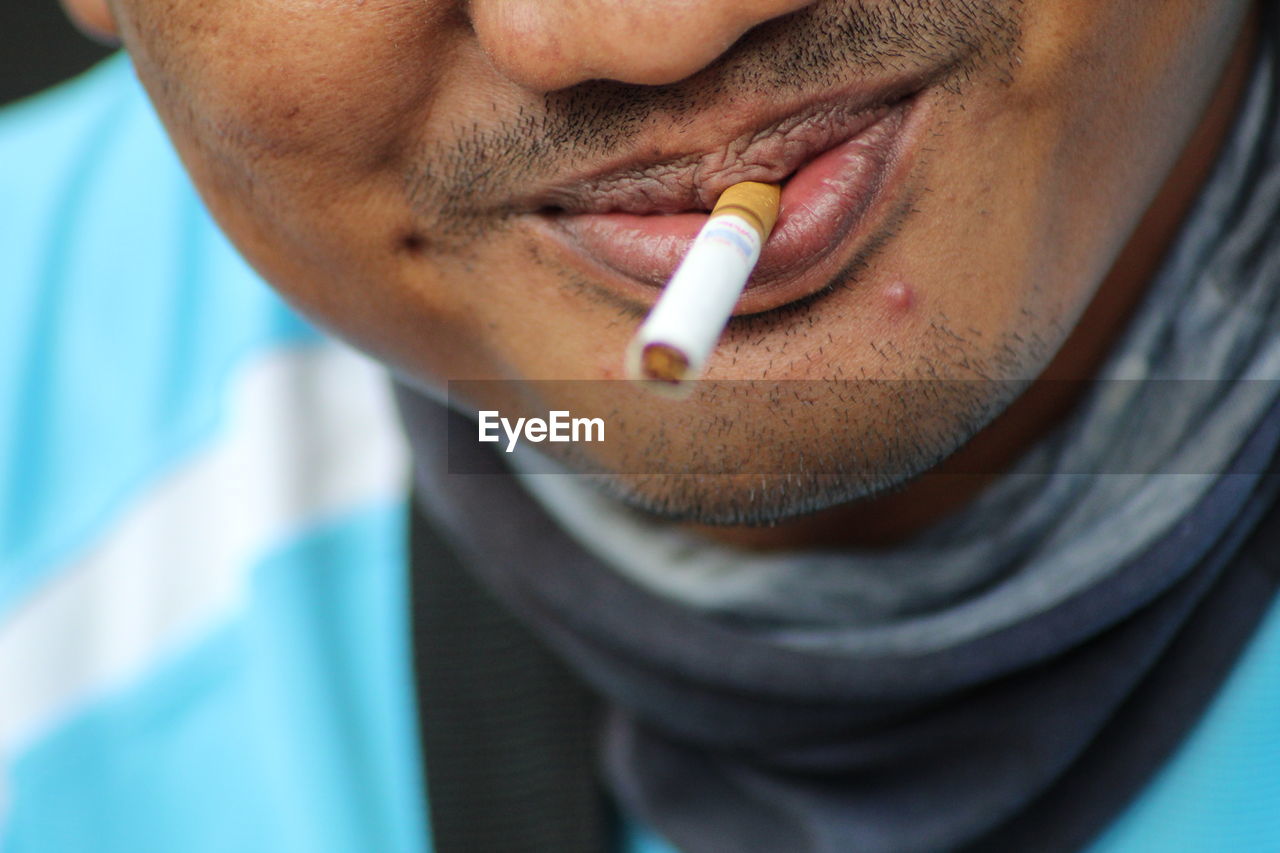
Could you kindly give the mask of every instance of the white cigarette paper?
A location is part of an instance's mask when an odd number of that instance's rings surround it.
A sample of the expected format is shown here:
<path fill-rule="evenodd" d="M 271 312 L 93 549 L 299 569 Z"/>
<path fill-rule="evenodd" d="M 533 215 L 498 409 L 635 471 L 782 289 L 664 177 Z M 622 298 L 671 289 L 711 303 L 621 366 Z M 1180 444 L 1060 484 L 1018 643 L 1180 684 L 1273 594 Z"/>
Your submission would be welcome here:
<path fill-rule="evenodd" d="M 777 216 L 780 188 L 775 185 L 744 181 L 725 191 L 664 291 L 628 346 L 626 366 L 629 377 L 677 385 L 698 377 L 719 338 L 757 262 Z"/>

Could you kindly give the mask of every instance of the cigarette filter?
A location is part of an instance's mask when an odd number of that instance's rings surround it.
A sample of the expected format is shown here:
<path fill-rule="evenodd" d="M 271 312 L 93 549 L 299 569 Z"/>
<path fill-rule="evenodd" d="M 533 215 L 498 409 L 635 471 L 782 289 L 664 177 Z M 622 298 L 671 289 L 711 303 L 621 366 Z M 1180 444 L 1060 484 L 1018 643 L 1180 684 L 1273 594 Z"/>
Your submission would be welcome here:
<path fill-rule="evenodd" d="M 745 181 L 725 190 L 668 285 L 632 340 L 627 353 L 627 370 L 630 377 L 674 384 L 696 379 L 718 340 L 776 222 L 780 197 L 779 185 Z"/>

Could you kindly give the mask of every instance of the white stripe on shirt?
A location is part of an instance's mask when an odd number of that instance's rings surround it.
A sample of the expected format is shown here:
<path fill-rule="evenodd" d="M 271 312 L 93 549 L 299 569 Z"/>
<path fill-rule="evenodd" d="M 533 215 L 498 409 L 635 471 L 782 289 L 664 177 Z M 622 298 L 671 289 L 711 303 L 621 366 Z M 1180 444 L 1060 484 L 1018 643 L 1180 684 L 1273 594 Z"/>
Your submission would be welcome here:
<path fill-rule="evenodd" d="M 310 527 L 367 505 L 407 494 L 409 475 L 408 454 L 396 419 L 385 370 L 347 348 L 333 343 L 270 352 L 251 361 L 232 379 L 224 425 L 208 444 L 183 461 L 128 507 L 107 533 L 24 602 L 0 628 L 0 761 L 6 765 L 44 733 L 93 700 L 139 677 L 159 661 L 225 622 L 238 608 L 250 569 L 269 551 Z M 0 812 L 4 811 L 3 777 L 0 773 Z"/>

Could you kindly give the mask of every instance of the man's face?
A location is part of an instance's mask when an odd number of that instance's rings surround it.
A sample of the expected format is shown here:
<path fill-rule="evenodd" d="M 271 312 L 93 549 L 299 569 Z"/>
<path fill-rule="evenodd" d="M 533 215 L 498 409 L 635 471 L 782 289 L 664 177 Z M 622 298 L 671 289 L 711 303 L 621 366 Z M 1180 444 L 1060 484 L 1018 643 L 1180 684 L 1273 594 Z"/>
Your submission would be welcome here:
<path fill-rule="evenodd" d="M 144 82 L 215 217 L 254 265 L 298 307 L 424 386 L 450 379 L 500 379 L 485 407 L 556 408 L 607 419 L 608 450 L 576 449 L 575 464 L 601 471 L 613 490 L 654 511 L 714 521 L 770 519 L 866 494 L 926 468 L 977 432 L 1060 348 L 1163 183 L 1211 98 L 1246 11 L 1244 0 L 862 0 L 790 1 L 380 0 L 116 0 L 114 14 Z M 784 203 L 776 233 L 708 368 L 707 378 L 755 381 L 713 384 L 689 402 L 666 402 L 624 382 L 522 384 L 521 380 L 617 380 L 628 340 L 720 190 L 740 180 L 782 181 Z M 642 475 L 671 468 L 741 472 L 703 477 Z"/>

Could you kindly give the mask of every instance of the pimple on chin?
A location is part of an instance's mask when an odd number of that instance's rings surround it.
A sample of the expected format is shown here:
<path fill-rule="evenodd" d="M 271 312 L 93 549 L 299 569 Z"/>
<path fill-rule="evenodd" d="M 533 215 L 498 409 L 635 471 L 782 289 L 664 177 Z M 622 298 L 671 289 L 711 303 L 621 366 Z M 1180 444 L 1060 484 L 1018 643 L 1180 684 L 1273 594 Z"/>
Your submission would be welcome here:
<path fill-rule="evenodd" d="M 912 311 L 916 303 L 916 296 L 914 288 L 906 282 L 901 280 L 895 280 L 883 288 L 882 296 L 888 315 L 893 318 L 898 319 L 905 317 Z"/>

